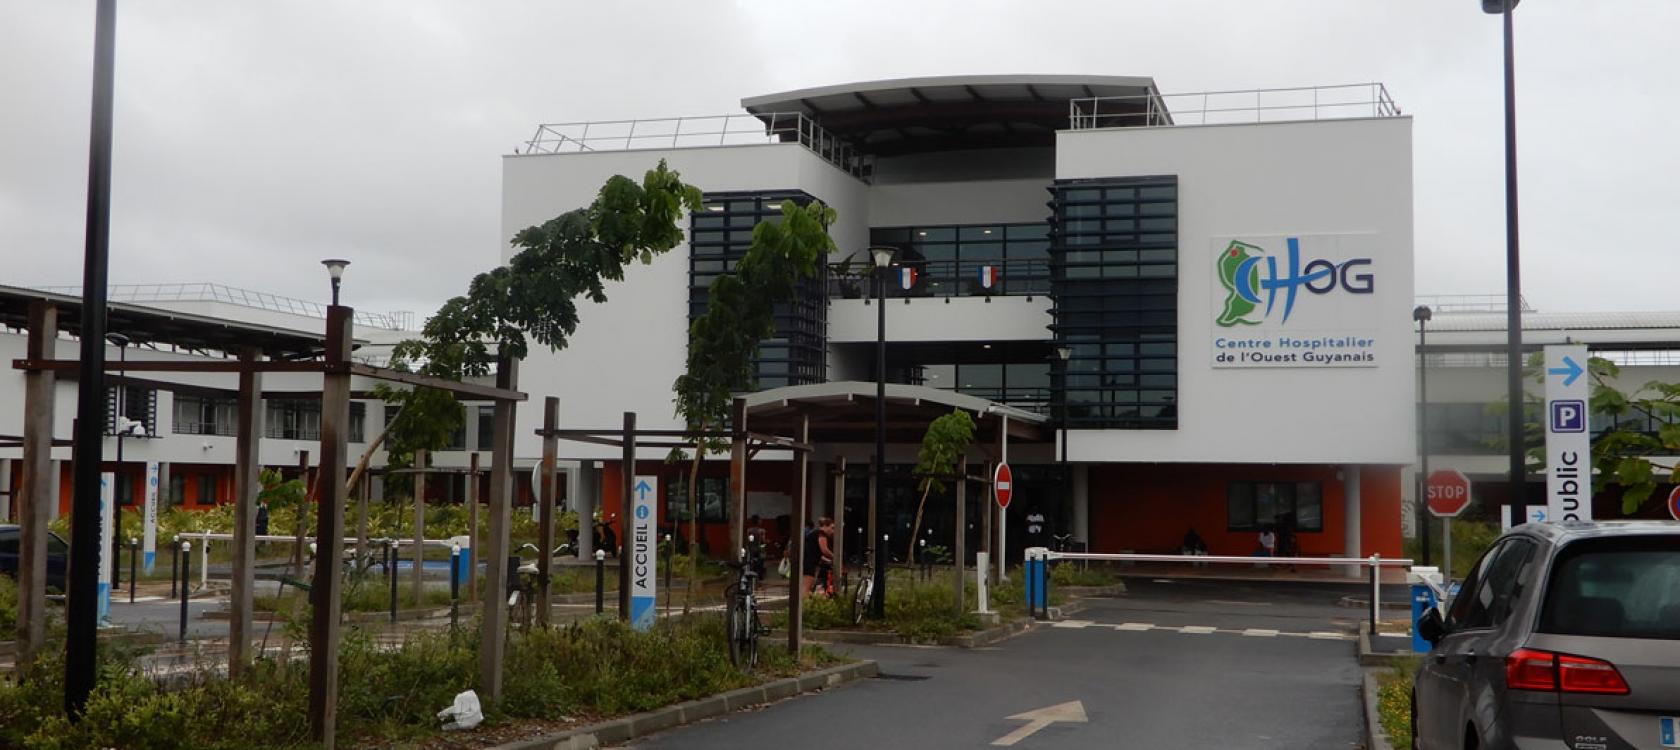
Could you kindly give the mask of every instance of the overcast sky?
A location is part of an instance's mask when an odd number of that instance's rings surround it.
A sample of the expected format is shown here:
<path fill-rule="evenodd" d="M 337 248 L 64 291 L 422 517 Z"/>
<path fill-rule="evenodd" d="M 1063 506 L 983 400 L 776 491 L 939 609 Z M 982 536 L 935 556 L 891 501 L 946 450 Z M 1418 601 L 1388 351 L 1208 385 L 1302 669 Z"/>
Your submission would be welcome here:
<path fill-rule="evenodd" d="M 212 282 L 313 299 L 327 296 L 321 257 L 350 258 L 345 296 L 360 309 L 428 312 L 499 258 L 500 158 L 530 136 L 536 123 L 732 113 L 743 96 L 859 80 L 976 73 L 1041 73 L 1152 76 L 1164 93 L 1382 81 L 1414 123 L 1417 289 L 1420 294 L 1502 293 L 1504 245 L 1499 22 L 1470 0 L 1171 0 L 892 2 L 474 2 L 403 0 L 336 2 L 119 0 L 111 273 L 113 283 Z M 1671 298 L 1677 260 L 1670 216 L 1680 205 L 1680 70 L 1672 40 L 1680 20 L 1678 0 L 1528 0 L 1516 13 L 1524 284 L 1530 304 L 1546 310 L 1680 310 Z M 0 0 L 0 284 L 77 284 L 81 278 L 94 0 Z"/>

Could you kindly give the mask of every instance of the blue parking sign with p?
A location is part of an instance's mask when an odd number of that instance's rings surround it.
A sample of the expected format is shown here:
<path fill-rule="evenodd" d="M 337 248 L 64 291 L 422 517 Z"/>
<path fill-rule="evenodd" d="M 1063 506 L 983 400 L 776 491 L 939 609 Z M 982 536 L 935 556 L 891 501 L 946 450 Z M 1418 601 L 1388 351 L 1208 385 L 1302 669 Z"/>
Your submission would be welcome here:
<path fill-rule="evenodd" d="M 1663 747 L 1680 747 L 1680 737 L 1676 737 L 1679 730 L 1676 725 L 1680 725 L 1680 720 L 1673 717 L 1665 717 L 1660 720 L 1660 736 Z"/>
<path fill-rule="evenodd" d="M 1550 410 L 1551 428 L 1553 432 L 1586 432 L 1586 402 L 1579 400 L 1557 400 L 1550 403 Z"/>

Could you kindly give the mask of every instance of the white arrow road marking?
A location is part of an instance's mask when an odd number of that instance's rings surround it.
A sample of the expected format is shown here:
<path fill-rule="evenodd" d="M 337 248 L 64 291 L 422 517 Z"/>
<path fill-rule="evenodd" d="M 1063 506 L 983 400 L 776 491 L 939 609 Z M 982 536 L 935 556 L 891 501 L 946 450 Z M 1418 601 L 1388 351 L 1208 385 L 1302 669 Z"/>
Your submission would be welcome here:
<path fill-rule="evenodd" d="M 1081 701 L 1076 700 L 1060 704 L 1012 715 L 1007 719 L 1029 722 L 992 742 L 992 746 L 1012 746 L 1054 722 L 1086 723 L 1088 720 Z"/>

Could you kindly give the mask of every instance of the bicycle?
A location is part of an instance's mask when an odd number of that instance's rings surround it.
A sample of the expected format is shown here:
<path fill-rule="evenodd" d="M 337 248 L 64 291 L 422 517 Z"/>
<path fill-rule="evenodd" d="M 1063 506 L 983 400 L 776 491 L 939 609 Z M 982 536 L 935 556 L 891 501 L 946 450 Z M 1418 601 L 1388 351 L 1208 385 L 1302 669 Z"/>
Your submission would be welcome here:
<path fill-rule="evenodd" d="M 507 601 L 509 609 L 509 626 L 519 623 L 521 632 L 528 632 L 532 624 L 535 608 L 540 573 L 536 561 L 522 562 L 512 572 L 511 591 Z M 522 558 L 527 549 L 534 553 L 540 554 L 540 550 L 535 545 L 527 543 L 521 546 L 516 553 Z"/>
<path fill-rule="evenodd" d="M 757 666 L 759 637 L 769 631 L 763 627 L 759 614 L 756 585 L 759 575 L 755 561 L 751 559 L 747 550 L 743 548 L 739 561 L 728 565 L 739 572 L 738 579 L 725 590 L 726 634 L 731 662 L 737 667 L 751 670 Z"/>
<path fill-rule="evenodd" d="M 870 555 L 866 552 L 862 558 L 858 581 L 853 590 L 851 614 L 851 620 L 854 625 L 861 623 L 871 607 L 874 594 L 874 578 Z"/>

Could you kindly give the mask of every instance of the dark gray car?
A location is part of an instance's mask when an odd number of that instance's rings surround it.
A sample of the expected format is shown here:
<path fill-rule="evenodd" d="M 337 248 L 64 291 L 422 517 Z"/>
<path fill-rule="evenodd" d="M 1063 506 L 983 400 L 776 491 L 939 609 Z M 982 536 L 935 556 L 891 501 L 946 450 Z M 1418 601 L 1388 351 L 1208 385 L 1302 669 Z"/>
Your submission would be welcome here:
<path fill-rule="evenodd" d="M 48 531 L 47 544 L 48 559 L 47 564 L 46 581 L 49 588 L 61 592 L 66 589 L 66 573 L 68 565 L 68 545 L 54 533 Z M 14 578 L 18 576 L 21 531 L 19 526 L 8 524 L 0 524 L 0 573 Z"/>
<path fill-rule="evenodd" d="M 1443 615 L 1431 609 L 1418 623 L 1419 632 L 1435 645 L 1417 674 L 1413 718 L 1415 747 L 1424 750 L 1505 749 L 1634 750 L 1680 748 L 1680 524 L 1652 522 L 1526 524 L 1504 535 L 1478 560 Z"/>

